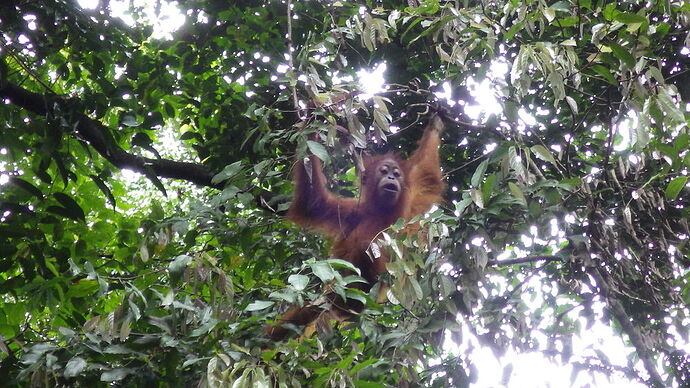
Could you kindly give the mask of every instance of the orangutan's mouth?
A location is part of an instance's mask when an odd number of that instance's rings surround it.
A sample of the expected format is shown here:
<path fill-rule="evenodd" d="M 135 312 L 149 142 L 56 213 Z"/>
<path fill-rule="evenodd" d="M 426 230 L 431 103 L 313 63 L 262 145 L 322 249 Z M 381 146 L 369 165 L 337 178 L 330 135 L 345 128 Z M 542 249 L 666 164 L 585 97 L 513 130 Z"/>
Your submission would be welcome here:
<path fill-rule="evenodd" d="M 397 186 L 397 185 L 390 183 L 385 185 L 384 184 L 383 188 L 385 191 L 394 192 L 398 192 L 399 190 Z"/>

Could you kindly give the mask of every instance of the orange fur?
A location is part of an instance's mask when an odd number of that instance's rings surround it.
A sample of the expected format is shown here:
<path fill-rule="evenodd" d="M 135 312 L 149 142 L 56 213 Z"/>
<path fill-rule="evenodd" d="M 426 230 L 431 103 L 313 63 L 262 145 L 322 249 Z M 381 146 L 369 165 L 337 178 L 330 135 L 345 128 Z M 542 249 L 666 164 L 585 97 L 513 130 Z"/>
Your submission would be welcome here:
<path fill-rule="evenodd" d="M 327 189 L 326 178 L 323 173 L 321 161 L 315 156 L 309 157 L 312 170 L 308 175 L 304 161 L 297 161 L 293 176 L 295 187 L 293 199 L 287 218 L 299 225 L 321 232 L 333 241 L 332 256 L 348 261 L 361 270 L 361 276 L 369 282 L 356 287 L 367 293 L 378 280 L 379 275 L 385 272 L 388 259 L 384 251 L 379 258 L 372 260 L 366 252 L 375 236 L 401 218 L 408 220 L 429 210 L 433 204 L 440 201 L 444 190 L 438 150 L 443 122 L 435 115 L 425 129 L 417 148 L 407 161 L 394 154 L 386 154 L 365 159 L 359 199 L 337 197 Z M 344 300 L 330 291 L 323 302 L 331 306 L 330 312 L 321 308 L 319 302 L 303 306 L 294 306 L 279 318 L 277 323 L 267 328 L 265 332 L 275 340 L 284 338 L 288 333 L 281 325 L 285 323 L 314 327 L 317 320 L 333 318 L 346 319 L 364 307 L 358 301 Z M 402 172 L 399 194 L 395 203 L 382 200 L 376 191 L 382 178 L 377 181 L 376 172 L 385 162 L 397 164 Z"/>

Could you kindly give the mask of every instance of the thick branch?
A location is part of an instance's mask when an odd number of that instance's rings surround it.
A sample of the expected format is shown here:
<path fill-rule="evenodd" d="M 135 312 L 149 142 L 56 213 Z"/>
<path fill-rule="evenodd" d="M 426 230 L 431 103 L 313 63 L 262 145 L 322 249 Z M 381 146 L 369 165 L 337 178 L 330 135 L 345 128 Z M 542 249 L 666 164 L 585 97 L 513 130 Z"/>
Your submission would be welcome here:
<path fill-rule="evenodd" d="M 109 134 L 109 129 L 99 122 L 83 114 L 79 114 L 77 118 L 78 122 L 75 130 L 78 137 L 85 141 L 107 160 L 115 166 L 121 169 L 127 169 L 147 175 L 152 174 L 159 177 L 185 180 L 203 186 L 219 188 L 210 181 L 215 174 L 205 166 L 195 163 L 181 162 L 164 159 L 152 159 L 131 154 L 120 147 Z M 53 113 L 53 105 L 48 101 L 54 101 L 56 97 L 50 97 L 29 91 L 11 83 L 0 84 L 0 97 L 9 99 L 11 103 L 21 107 L 35 114 L 44 116 Z"/>

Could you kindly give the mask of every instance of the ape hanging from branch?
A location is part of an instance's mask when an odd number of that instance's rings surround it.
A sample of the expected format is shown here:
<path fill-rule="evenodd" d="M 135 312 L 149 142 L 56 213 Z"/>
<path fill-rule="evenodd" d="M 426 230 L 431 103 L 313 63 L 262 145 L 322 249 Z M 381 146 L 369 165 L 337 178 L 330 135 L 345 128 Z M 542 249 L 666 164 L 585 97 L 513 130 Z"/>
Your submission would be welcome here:
<path fill-rule="evenodd" d="M 360 187 L 360 198 L 343 198 L 335 195 L 327 189 L 321 161 L 314 156 L 298 161 L 294 168 L 294 188 L 293 201 L 286 217 L 298 225 L 319 231 L 332 241 L 332 256 L 349 262 L 359 269 L 367 284 L 358 283 L 356 287 L 367 293 L 377 281 L 380 274 L 386 272 L 386 264 L 389 259 L 383 251 L 381 257 L 373 259 L 367 254 L 367 249 L 378 234 L 401 218 L 408 221 L 415 216 L 429 210 L 433 204 L 441 200 L 444 189 L 439 157 L 440 133 L 443 128 L 443 121 L 435 114 L 425 129 L 417 148 L 408 160 L 402 160 L 398 155 L 391 153 L 365 158 Z M 266 333 L 274 340 L 283 339 L 289 331 L 282 324 L 308 325 L 324 314 L 336 319 L 345 319 L 364 308 L 360 302 L 353 300 L 344 300 L 333 292 L 326 294 L 329 303 L 329 311 L 318 305 L 294 306 L 278 319 L 277 323 L 267 328 Z M 311 164 L 311 174 L 306 170 Z"/>

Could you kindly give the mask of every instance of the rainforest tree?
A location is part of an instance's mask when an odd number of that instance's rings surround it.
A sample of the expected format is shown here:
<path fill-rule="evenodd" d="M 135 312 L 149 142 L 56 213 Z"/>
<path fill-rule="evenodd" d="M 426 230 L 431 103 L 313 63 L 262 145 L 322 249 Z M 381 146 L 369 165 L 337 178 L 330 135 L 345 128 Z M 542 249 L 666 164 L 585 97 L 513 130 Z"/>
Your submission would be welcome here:
<path fill-rule="evenodd" d="M 477 349 L 488 348 L 503 361 L 503 385 L 518 373 L 503 355 L 537 353 L 556 364 L 569 364 L 575 386 L 598 374 L 654 387 L 689 385 L 688 330 L 690 319 L 688 198 L 690 71 L 690 4 L 684 1 L 639 2 L 578 0 L 446 1 L 229 1 L 4 0 L 0 5 L 0 371 L 12 386 L 132 386 L 467 386 L 495 373 L 478 363 Z M 389 251 L 387 302 L 347 288 L 357 278 L 342 275 L 349 265 L 330 255 L 323 239 L 284 220 L 291 196 L 290 170 L 295 158 L 311 153 L 324 160 L 332 191 L 352 196 L 364 153 L 396 150 L 406 155 L 413 149 L 429 116 L 438 110 L 446 119 L 440 160 L 448 189 L 444 201 L 422 219 L 419 236 L 400 236 L 403 221 L 384 231 L 370 249 Z M 361 299 L 367 307 L 357 318 L 298 341 L 271 342 L 261 333 L 287 306 L 317 301 L 327 288 Z M 622 345 L 624 357 L 585 339 L 602 327 Z"/>

